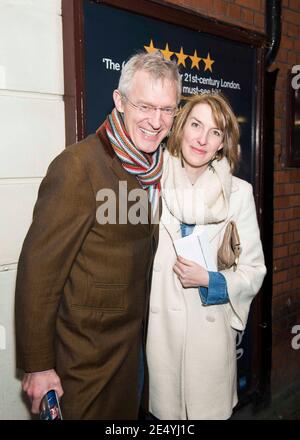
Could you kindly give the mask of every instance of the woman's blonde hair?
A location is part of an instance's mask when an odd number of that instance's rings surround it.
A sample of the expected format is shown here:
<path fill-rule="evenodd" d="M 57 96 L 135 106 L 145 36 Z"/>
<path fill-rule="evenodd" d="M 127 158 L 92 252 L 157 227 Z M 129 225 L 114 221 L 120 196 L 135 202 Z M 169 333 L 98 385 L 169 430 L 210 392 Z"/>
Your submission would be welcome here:
<path fill-rule="evenodd" d="M 181 145 L 183 129 L 190 113 L 196 104 L 208 104 L 212 110 L 212 114 L 218 129 L 222 130 L 224 135 L 223 142 L 223 148 L 216 153 L 215 159 L 219 160 L 224 157 L 226 157 L 229 163 L 231 171 L 233 172 L 239 160 L 239 140 L 240 134 L 238 122 L 228 101 L 221 93 L 207 93 L 199 95 L 194 95 L 190 97 L 183 97 L 186 103 L 177 113 L 173 128 L 167 143 L 167 148 L 171 155 L 177 157 L 181 157 Z"/>

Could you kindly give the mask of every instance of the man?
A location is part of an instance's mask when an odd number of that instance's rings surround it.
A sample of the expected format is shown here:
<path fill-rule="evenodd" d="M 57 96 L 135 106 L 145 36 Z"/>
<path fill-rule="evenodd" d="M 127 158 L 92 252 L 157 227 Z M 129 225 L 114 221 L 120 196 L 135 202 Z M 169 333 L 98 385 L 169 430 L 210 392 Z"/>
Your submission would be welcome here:
<path fill-rule="evenodd" d="M 158 194 L 162 165 L 161 142 L 169 132 L 180 97 L 181 81 L 176 65 L 157 54 L 139 54 L 132 57 L 123 68 L 118 87 L 113 93 L 115 108 L 96 133 L 77 144 L 70 146 L 52 162 L 40 188 L 31 226 L 24 243 L 19 262 L 16 289 L 16 327 L 18 367 L 24 369 L 23 389 L 32 401 L 32 412 L 37 414 L 42 396 L 50 389 L 55 389 L 61 399 L 63 417 L 67 419 L 137 419 L 139 405 L 139 375 L 144 326 L 143 322 L 147 312 L 151 270 L 158 237 L 158 225 L 151 222 L 151 214 L 148 222 L 124 221 L 124 205 L 130 210 L 133 205 L 130 193 L 138 190 L 147 196 L 146 210 L 151 208 L 154 215 L 158 209 Z M 99 201 L 105 201 L 101 191 L 116 194 L 115 219 L 111 224 L 106 222 Z"/>

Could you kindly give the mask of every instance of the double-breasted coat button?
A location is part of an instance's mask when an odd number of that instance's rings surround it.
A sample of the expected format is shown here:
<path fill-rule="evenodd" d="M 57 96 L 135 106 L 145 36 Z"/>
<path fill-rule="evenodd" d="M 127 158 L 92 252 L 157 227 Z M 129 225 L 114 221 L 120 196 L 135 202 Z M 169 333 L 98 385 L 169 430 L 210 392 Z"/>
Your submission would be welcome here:
<path fill-rule="evenodd" d="M 210 322 L 215 322 L 215 317 L 211 315 L 207 315 L 206 318 L 207 321 Z"/>
<path fill-rule="evenodd" d="M 162 268 L 160 262 L 159 264 L 158 262 L 154 264 L 153 269 L 156 273 L 157 272 L 161 271 Z"/>

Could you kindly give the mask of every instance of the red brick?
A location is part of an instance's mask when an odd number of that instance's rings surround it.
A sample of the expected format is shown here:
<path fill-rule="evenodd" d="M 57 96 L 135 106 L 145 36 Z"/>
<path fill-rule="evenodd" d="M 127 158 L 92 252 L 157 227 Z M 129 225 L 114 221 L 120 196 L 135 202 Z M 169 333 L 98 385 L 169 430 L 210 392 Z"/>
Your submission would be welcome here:
<path fill-rule="evenodd" d="M 288 244 L 293 242 L 294 240 L 294 234 L 293 232 L 289 232 L 287 233 L 281 235 L 283 235 L 284 243 Z"/>
<path fill-rule="evenodd" d="M 278 258 L 274 264 L 273 269 L 274 267 L 274 272 L 280 271 L 286 269 L 287 269 L 292 266 L 293 262 L 293 257 L 286 257 L 288 258 L 279 259 Z"/>
<path fill-rule="evenodd" d="M 287 272 L 287 274 L 288 278 L 292 280 L 293 278 L 297 278 L 300 277 L 300 267 L 291 267 Z M 281 273 L 280 271 L 279 273 Z"/>
<path fill-rule="evenodd" d="M 294 196 L 290 196 L 287 198 L 289 201 L 289 206 L 296 206 L 300 205 L 300 195 L 292 195 Z"/>
<path fill-rule="evenodd" d="M 247 8 L 259 11 L 261 11 L 261 0 L 236 0 L 235 3 Z"/>
<path fill-rule="evenodd" d="M 296 243 L 290 244 L 289 247 L 289 255 L 291 256 L 296 254 L 300 254 L 300 243 L 298 242 Z"/>
<path fill-rule="evenodd" d="M 288 292 L 290 292 L 291 288 L 291 281 L 287 281 L 287 282 L 279 284 L 274 284 L 273 289 L 273 297 L 276 297 Z"/>
<path fill-rule="evenodd" d="M 241 17 L 241 8 L 238 6 L 233 4 L 229 4 L 228 11 L 228 16 L 229 16 L 234 19 L 239 21 Z"/>
<path fill-rule="evenodd" d="M 297 278 L 296 278 L 292 280 L 290 280 L 291 285 L 291 289 L 297 289 L 295 288 L 299 289 L 300 287 L 300 277 L 299 277 Z"/>
<path fill-rule="evenodd" d="M 293 216 L 294 217 L 300 218 L 300 207 L 294 207 L 292 208 Z"/>
<path fill-rule="evenodd" d="M 242 9 L 241 13 L 241 17 L 242 21 L 248 24 L 253 24 L 254 20 L 254 13 L 250 10 L 246 9 Z"/>
<path fill-rule="evenodd" d="M 276 84 L 276 91 L 280 91 L 285 90 L 286 82 L 286 78 L 280 77 L 278 76 Z"/>
<path fill-rule="evenodd" d="M 298 12 L 297 12 L 287 9 L 283 9 L 283 20 L 289 22 L 287 23 L 292 23 L 297 26 L 295 26 L 295 27 L 299 26 L 300 20 L 300 13 L 298 9 Z"/>
<path fill-rule="evenodd" d="M 291 295 L 288 293 L 285 294 L 272 299 L 273 313 L 273 317 L 272 315 L 273 321 L 274 321 L 290 314 L 293 306 L 293 303 L 291 299 Z M 286 330 L 284 329 L 283 328 L 283 332 L 279 332 L 282 334 L 286 334 Z"/>
<path fill-rule="evenodd" d="M 288 246 L 284 245 L 286 246 L 275 247 L 273 253 L 274 261 L 277 258 L 281 258 L 289 256 L 288 255 Z"/>
<path fill-rule="evenodd" d="M 287 62 L 288 54 L 288 50 L 284 49 L 285 48 L 280 48 L 280 49 L 276 57 L 276 61 L 281 63 L 285 63 Z"/>
<path fill-rule="evenodd" d="M 294 195 L 296 193 L 300 193 L 300 183 L 294 183 L 293 186 L 293 191 Z"/>
<path fill-rule="evenodd" d="M 300 229 L 300 220 L 298 219 L 293 220 L 289 221 L 289 231 L 295 231 Z"/>
<path fill-rule="evenodd" d="M 293 9 L 298 12 L 300 11 L 300 0 L 289 0 L 289 8 L 292 9 Z"/>
<path fill-rule="evenodd" d="M 290 181 L 289 173 L 286 171 L 276 171 L 274 174 L 274 179 L 275 183 L 289 183 Z"/>
<path fill-rule="evenodd" d="M 208 13 L 208 14 L 211 13 L 211 1 L 207 0 L 201 0 L 200 2 L 197 0 L 186 0 L 182 2 L 173 0 L 172 3 L 178 4 L 192 10 L 199 11 L 204 11 Z"/>
<path fill-rule="evenodd" d="M 274 224 L 274 234 L 278 234 L 286 232 L 289 230 L 289 222 L 277 222 L 275 223 Z"/>
<path fill-rule="evenodd" d="M 278 209 L 274 211 L 274 217 L 275 221 L 288 220 L 293 218 L 294 217 L 294 213 L 292 208 L 288 208 L 284 209 Z"/>
<path fill-rule="evenodd" d="M 288 36 L 297 37 L 298 35 L 298 29 L 296 25 L 291 23 L 288 23 L 288 30 L 287 32 Z"/>
<path fill-rule="evenodd" d="M 300 52 L 300 40 L 294 40 L 294 49 L 298 52 Z M 299 28 L 300 30 L 300 25 Z"/>
<path fill-rule="evenodd" d="M 299 231 L 294 231 L 293 234 L 293 238 L 295 242 L 298 241 L 300 241 L 300 231 L 298 230 Z"/>
<path fill-rule="evenodd" d="M 274 246 L 281 246 L 285 244 L 283 234 L 278 234 L 274 236 L 273 243 Z"/>
<path fill-rule="evenodd" d="M 288 35 L 288 23 L 284 21 L 283 20 L 282 27 L 282 35 Z"/>
<path fill-rule="evenodd" d="M 265 24 L 265 19 L 264 15 L 259 13 L 255 13 L 254 16 L 254 24 L 259 28 L 264 30 Z"/>
<path fill-rule="evenodd" d="M 284 271 L 277 272 L 273 274 L 273 283 L 276 284 L 282 283 L 288 280 L 287 279 L 288 271 L 286 270 L 282 270 Z"/>
<path fill-rule="evenodd" d="M 214 0 L 213 3 L 214 12 L 218 15 L 226 16 L 227 10 L 227 2 L 223 0 Z"/>
<path fill-rule="evenodd" d="M 281 91 L 276 91 L 276 102 L 283 102 L 283 92 Z M 281 109 L 277 108 L 275 110 L 276 116 L 280 118 L 282 118 L 282 106 Z M 285 78 L 285 82 L 286 84 L 286 80 Z M 284 90 L 285 92 L 285 89 Z"/>
<path fill-rule="evenodd" d="M 297 266 L 295 265 L 300 265 L 300 253 L 299 255 L 295 255 L 291 257 L 292 259 L 292 265 Z"/>
<path fill-rule="evenodd" d="M 293 194 L 294 192 L 294 185 L 291 183 L 286 183 L 284 184 L 279 184 L 275 185 L 274 190 L 274 195 L 275 197 L 281 195 Z"/>
<path fill-rule="evenodd" d="M 293 51 L 289 51 L 288 54 L 288 58 L 287 56 L 288 62 L 291 65 L 297 64 L 297 60 L 298 58 L 297 53 L 296 53 Z"/>
<path fill-rule="evenodd" d="M 296 182 L 299 181 L 300 183 L 300 169 L 293 169 L 289 171 L 290 179 L 290 181 Z"/>
<path fill-rule="evenodd" d="M 286 337 L 287 335 L 287 331 L 289 330 L 288 326 L 288 322 L 286 318 L 281 316 L 279 319 L 274 319 L 273 322 L 273 329 L 274 333 L 281 334 L 285 334 Z M 275 354 L 276 356 L 276 353 Z"/>
<path fill-rule="evenodd" d="M 294 290 L 290 292 L 291 301 L 292 301 L 293 308 L 297 309 L 298 313 L 300 313 L 300 299 L 299 292 L 298 290 Z M 299 323 L 300 325 L 300 320 Z"/>
<path fill-rule="evenodd" d="M 294 40 L 291 38 L 286 36 L 282 36 L 281 39 L 280 47 L 282 48 L 289 49 L 293 49 L 294 45 Z"/>
<path fill-rule="evenodd" d="M 289 197 L 283 196 L 279 197 L 275 197 L 274 200 L 274 205 L 275 209 L 287 208 L 291 207 Z"/>

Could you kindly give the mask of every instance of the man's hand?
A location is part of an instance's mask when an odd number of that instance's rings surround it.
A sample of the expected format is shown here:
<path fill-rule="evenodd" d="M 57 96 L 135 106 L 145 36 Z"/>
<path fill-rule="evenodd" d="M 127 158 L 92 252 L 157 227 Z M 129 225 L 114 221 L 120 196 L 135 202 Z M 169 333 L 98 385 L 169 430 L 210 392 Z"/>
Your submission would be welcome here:
<path fill-rule="evenodd" d="M 22 384 L 23 391 L 27 394 L 30 399 L 32 403 L 31 412 L 35 414 L 39 413 L 39 408 L 41 400 L 43 397 L 49 390 L 54 389 L 57 393 L 59 399 L 63 394 L 63 390 L 61 384 L 60 379 L 54 369 L 39 372 L 29 373 L 25 373 Z"/>
<path fill-rule="evenodd" d="M 174 272 L 177 274 L 182 286 L 186 288 L 191 287 L 208 287 L 209 279 L 208 271 L 201 266 L 194 262 L 190 260 L 185 259 L 182 257 L 178 256 L 175 264 L 173 268 Z"/>

